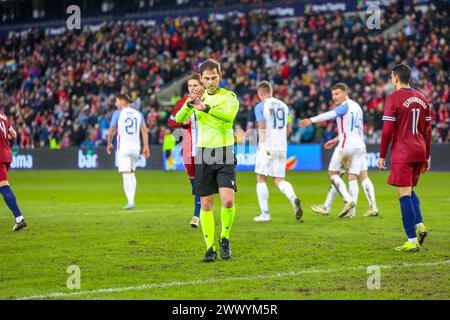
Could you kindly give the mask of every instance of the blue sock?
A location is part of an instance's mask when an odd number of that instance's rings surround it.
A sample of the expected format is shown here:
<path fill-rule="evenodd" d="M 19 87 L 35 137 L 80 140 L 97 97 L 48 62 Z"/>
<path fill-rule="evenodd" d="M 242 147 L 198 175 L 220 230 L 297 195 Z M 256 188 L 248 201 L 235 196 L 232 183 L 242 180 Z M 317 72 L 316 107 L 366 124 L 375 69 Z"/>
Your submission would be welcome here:
<path fill-rule="evenodd" d="M 411 199 L 411 196 L 404 196 L 399 199 L 401 208 L 402 218 L 404 228 L 408 238 L 416 238 L 415 221 L 415 213 L 413 203 Z"/>
<path fill-rule="evenodd" d="M 418 223 L 423 223 L 422 215 L 421 214 L 420 203 L 419 199 L 414 191 L 412 191 L 411 196 L 411 200 L 413 204 L 415 215 L 415 225 L 420 224 Z"/>
<path fill-rule="evenodd" d="M 199 219 L 201 206 L 200 198 L 202 198 L 198 195 L 195 195 L 195 205 L 194 216 L 198 217 Z"/>
<path fill-rule="evenodd" d="M 198 217 L 199 219 L 201 206 L 200 203 L 200 196 L 196 195 L 195 195 L 195 203 L 194 216 Z M 190 182 L 192 187 L 192 191 L 193 193 L 194 183 L 194 179 L 189 179 Z"/>
<path fill-rule="evenodd" d="M 10 187 L 11 186 L 3 186 L 1 187 L 0 188 L 0 193 L 1 193 L 3 197 L 5 202 L 13 214 L 16 218 L 20 217 L 22 215 L 17 204 L 16 198 L 13 192 Z"/>

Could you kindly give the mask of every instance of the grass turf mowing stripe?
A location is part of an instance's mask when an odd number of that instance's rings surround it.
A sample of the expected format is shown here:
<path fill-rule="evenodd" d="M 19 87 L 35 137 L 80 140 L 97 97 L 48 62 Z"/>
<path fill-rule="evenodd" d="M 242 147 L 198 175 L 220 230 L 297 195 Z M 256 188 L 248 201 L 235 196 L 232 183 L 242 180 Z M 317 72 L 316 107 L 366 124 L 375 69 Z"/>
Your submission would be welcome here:
<path fill-rule="evenodd" d="M 268 275 L 257 275 L 242 277 L 228 277 L 220 279 L 201 280 L 197 280 L 182 282 L 174 282 L 155 284 L 148 284 L 137 286 L 110 288 L 72 292 L 57 292 L 39 295 L 28 296 L 17 298 L 17 300 L 26 300 L 41 299 L 76 296 L 103 293 L 109 293 L 129 291 L 140 290 L 178 286 L 184 286 L 202 284 L 207 284 L 232 281 L 244 281 L 262 279 L 271 279 L 289 276 L 295 276 L 304 274 L 323 273 L 331 273 L 348 271 L 367 270 L 368 266 L 357 266 L 348 268 L 308 270 L 284 272 Z M 405 263 L 389 265 L 380 265 L 379 267 L 383 269 L 405 268 L 412 267 L 421 267 L 445 265 L 450 264 L 450 260 L 442 260 L 444 261 L 439 261 L 424 263 Z"/>

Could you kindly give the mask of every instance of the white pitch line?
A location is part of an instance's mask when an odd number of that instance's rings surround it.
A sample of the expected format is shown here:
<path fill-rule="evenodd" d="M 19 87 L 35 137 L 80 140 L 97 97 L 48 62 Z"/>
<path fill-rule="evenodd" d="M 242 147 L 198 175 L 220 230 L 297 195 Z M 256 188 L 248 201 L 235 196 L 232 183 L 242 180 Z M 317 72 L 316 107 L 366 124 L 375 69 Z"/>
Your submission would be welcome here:
<path fill-rule="evenodd" d="M 367 270 L 367 266 L 359 266 L 349 268 L 306 270 L 299 271 L 283 272 L 270 275 L 263 275 L 265 274 L 242 277 L 228 277 L 220 279 L 200 280 L 181 282 L 172 282 L 156 284 L 147 284 L 136 286 L 113 288 L 109 288 L 72 292 L 57 292 L 39 295 L 28 296 L 16 298 L 18 300 L 23 300 L 42 299 L 62 297 L 67 297 L 92 294 L 101 293 L 110 293 L 130 291 L 160 288 L 164 288 L 176 286 L 182 286 L 217 283 L 220 282 L 257 280 L 260 279 L 264 280 L 289 276 L 296 276 L 304 274 L 310 274 L 331 273 L 344 271 Z M 450 264 L 450 260 L 439 261 L 426 263 L 405 263 L 394 265 L 381 265 L 380 268 L 386 269 L 401 268 L 434 266 Z"/>

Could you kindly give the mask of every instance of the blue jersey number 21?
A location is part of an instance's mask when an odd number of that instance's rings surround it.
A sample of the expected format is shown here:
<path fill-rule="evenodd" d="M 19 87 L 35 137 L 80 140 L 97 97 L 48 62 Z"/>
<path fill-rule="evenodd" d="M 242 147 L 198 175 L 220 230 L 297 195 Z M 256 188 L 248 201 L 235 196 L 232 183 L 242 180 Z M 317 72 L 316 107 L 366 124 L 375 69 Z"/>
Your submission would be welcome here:
<path fill-rule="evenodd" d="M 278 108 L 275 110 L 271 109 L 270 111 L 273 117 L 274 122 L 273 123 L 273 129 L 280 129 L 284 128 L 286 121 L 285 113 L 283 109 L 282 108 Z"/>
<path fill-rule="evenodd" d="M 129 135 L 136 134 L 137 132 L 137 120 L 138 119 L 129 117 L 125 119 L 125 130 Z"/>

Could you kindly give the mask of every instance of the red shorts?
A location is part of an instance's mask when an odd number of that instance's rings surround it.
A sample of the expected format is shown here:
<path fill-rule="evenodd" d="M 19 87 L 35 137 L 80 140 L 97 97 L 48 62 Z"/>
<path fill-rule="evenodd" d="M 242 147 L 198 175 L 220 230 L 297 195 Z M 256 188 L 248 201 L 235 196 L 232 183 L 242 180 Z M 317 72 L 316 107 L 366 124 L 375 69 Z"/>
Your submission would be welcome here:
<path fill-rule="evenodd" d="M 184 159 L 185 163 L 185 168 L 187 173 L 190 178 L 194 178 L 195 174 L 195 168 L 194 157 L 190 157 L 189 159 Z"/>
<path fill-rule="evenodd" d="M 8 172 L 10 168 L 11 163 L 7 162 L 3 162 L 1 163 L 0 164 L 0 181 L 3 181 L 8 180 Z"/>
<path fill-rule="evenodd" d="M 391 171 L 388 180 L 388 184 L 395 186 L 402 187 L 411 186 L 416 186 L 418 182 L 421 172 L 422 168 L 428 164 L 425 162 L 418 162 L 414 163 L 391 163 Z"/>

